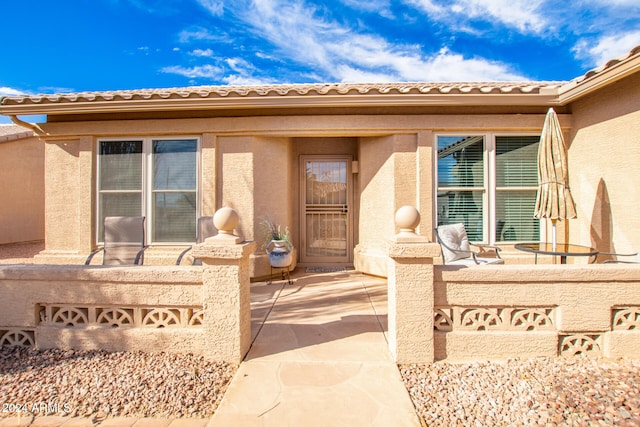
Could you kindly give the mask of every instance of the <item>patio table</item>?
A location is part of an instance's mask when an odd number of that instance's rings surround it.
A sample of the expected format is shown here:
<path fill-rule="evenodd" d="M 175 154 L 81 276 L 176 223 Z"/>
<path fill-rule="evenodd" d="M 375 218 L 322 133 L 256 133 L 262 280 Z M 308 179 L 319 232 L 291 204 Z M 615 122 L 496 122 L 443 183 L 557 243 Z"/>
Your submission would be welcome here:
<path fill-rule="evenodd" d="M 515 249 L 523 251 L 533 253 L 536 255 L 536 265 L 539 254 L 560 256 L 561 264 L 566 264 L 566 260 L 568 256 L 580 256 L 595 257 L 599 252 L 595 249 L 590 247 L 572 244 L 556 244 L 555 247 L 550 243 L 522 243 L 515 245 Z"/>

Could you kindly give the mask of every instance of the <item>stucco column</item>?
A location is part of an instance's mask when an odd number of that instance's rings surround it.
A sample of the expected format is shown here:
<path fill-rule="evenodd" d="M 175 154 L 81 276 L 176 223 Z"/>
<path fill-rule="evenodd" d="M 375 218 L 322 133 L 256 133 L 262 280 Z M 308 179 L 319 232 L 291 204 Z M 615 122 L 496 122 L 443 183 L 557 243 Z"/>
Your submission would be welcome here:
<path fill-rule="evenodd" d="M 237 215 L 234 211 L 224 219 L 220 220 L 220 212 L 226 209 L 225 215 L 231 211 L 225 207 L 214 214 L 214 223 L 220 232 L 217 236 L 209 237 L 204 243 L 194 246 L 193 255 L 203 260 L 203 320 L 205 347 L 205 356 L 210 360 L 240 363 L 248 351 L 251 341 L 250 276 L 249 258 L 256 246 L 254 242 L 238 242 L 239 238 L 231 233 L 237 223 Z M 220 225 L 220 221 L 236 222 L 233 226 Z"/>
<path fill-rule="evenodd" d="M 434 289 L 433 258 L 439 256 L 440 249 L 438 244 L 428 242 L 427 237 L 417 235 L 413 231 L 419 224 L 420 217 L 415 208 L 403 206 L 396 214 L 396 223 L 401 230 L 389 244 L 388 285 L 388 310 L 389 346 L 396 363 L 430 363 L 434 361 Z"/>

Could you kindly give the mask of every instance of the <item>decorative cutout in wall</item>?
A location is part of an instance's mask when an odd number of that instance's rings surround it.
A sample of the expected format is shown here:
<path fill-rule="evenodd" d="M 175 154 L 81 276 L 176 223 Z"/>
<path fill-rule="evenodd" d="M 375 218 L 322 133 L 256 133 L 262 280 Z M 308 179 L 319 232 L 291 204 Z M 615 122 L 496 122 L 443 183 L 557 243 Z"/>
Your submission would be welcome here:
<path fill-rule="evenodd" d="M 527 331 L 548 330 L 553 330 L 555 328 L 551 319 L 552 309 L 548 308 L 545 309 L 541 308 L 530 308 L 526 309 L 517 309 L 512 311 L 511 316 L 511 326 L 517 329 L 523 329 Z"/>
<path fill-rule="evenodd" d="M 89 323 L 88 316 L 88 308 L 62 307 L 52 307 L 51 317 L 52 323 L 63 324 L 70 327 L 74 326 L 85 325 Z"/>
<path fill-rule="evenodd" d="M 601 340 L 601 335 L 597 333 L 591 334 L 582 334 L 560 335 L 559 338 L 559 354 L 562 356 L 569 355 L 567 356 L 578 355 L 601 355 L 602 353 L 600 342 Z"/>
<path fill-rule="evenodd" d="M 453 322 L 451 317 L 451 313 L 452 309 L 438 309 L 436 308 L 434 312 L 434 329 L 438 331 L 445 332 L 449 332 L 453 330 Z"/>
<path fill-rule="evenodd" d="M 626 307 L 622 308 L 614 308 L 612 311 L 612 330 L 640 330 L 640 307 Z"/>
<path fill-rule="evenodd" d="M 191 326 L 202 326 L 203 324 L 204 314 L 204 310 L 200 309 L 198 310 L 192 310 L 189 322 L 190 327 Z"/>
<path fill-rule="evenodd" d="M 111 327 L 130 326 L 134 325 L 134 309 L 114 308 L 105 308 L 103 309 L 97 309 L 96 312 L 97 316 L 96 323 L 103 325 L 107 325 Z"/>
<path fill-rule="evenodd" d="M 475 309 L 466 309 L 461 312 L 461 319 L 460 326 L 465 329 L 478 330 L 478 331 L 487 330 L 498 330 L 502 329 L 501 309 L 473 308 Z"/>
<path fill-rule="evenodd" d="M 435 309 L 434 320 L 434 329 L 441 332 L 450 332 L 455 329 L 462 330 L 483 331 L 487 330 L 506 331 L 528 331 L 555 330 L 553 319 L 555 315 L 554 308 L 533 308 L 529 307 L 515 308 L 477 307 L 473 308 L 463 307 L 441 307 Z"/>
<path fill-rule="evenodd" d="M 179 327 L 197 327 L 203 325 L 203 312 L 202 307 L 100 307 L 65 305 L 40 305 L 40 320 L 42 324 L 58 325 L 68 327 L 75 327 L 94 326 L 115 328 L 124 327 L 147 327 L 156 328 Z"/>
<path fill-rule="evenodd" d="M 158 308 L 148 310 L 143 308 L 144 318 L 143 316 L 142 325 L 159 328 L 180 326 L 180 311 L 176 309 Z"/>
<path fill-rule="evenodd" d="M 0 328 L 0 346 L 10 346 L 31 347 L 35 346 L 35 334 L 34 330 L 28 330 L 17 328 Z"/>

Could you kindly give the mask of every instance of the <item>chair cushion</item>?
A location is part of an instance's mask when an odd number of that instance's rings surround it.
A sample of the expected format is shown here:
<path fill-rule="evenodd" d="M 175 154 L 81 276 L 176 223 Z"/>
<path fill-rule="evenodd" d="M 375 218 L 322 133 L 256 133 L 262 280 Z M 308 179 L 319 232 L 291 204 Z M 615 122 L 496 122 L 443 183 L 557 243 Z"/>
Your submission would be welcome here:
<path fill-rule="evenodd" d="M 469 251 L 470 247 L 469 240 L 463 223 L 455 223 L 457 224 L 442 225 L 438 227 L 438 236 L 444 244 L 442 247 L 443 255 L 445 259 L 445 263 L 449 263 L 453 261 L 470 257 L 470 253 L 461 253 L 450 250 L 444 246 L 445 245 L 454 250 L 460 250 Z"/>
<path fill-rule="evenodd" d="M 504 264 L 504 260 L 496 258 L 488 258 L 476 257 L 477 263 L 473 260 L 472 256 L 468 258 L 464 258 L 449 262 L 447 265 L 455 265 L 468 266 L 470 267 L 480 265 L 500 264 Z"/>

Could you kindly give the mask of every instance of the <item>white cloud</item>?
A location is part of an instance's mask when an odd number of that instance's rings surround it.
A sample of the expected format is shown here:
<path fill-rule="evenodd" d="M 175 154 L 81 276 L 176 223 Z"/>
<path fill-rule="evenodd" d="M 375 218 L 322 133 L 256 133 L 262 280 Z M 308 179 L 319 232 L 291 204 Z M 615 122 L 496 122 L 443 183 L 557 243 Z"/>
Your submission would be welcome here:
<path fill-rule="evenodd" d="M 179 39 L 180 43 L 189 43 L 195 41 L 218 41 L 224 37 L 217 34 L 211 33 L 208 29 L 199 27 L 193 29 L 181 31 L 179 35 Z"/>
<path fill-rule="evenodd" d="M 0 87 L 0 97 L 3 96 L 18 96 L 24 94 L 24 92 L 14 88 L 8 87 Z"/>
<path fill-rule="evenodd" d="M 448 49 L 444 48 L 426 62 L 426 68 L 425 73 L 431 77 L 430 80 L 439 81 L 517 81 L 527 80 L 527 78 L 511 71 L 503 64 L 480 58 L 465 58 L 460 54 L 452 53 Z"/>
<path fill-rule="evenodd" d="M 252 64 L 245 60 L 241 58 L 226 58 L 225 62 L 233 71 L 240 72 L 246 74 L 255 70 L 255 68 Z"/>
<path fill-rule="evenodd" d="M 213 15 L 216 16 L 223 16 L 224 3 L 223 1 L 215 0 L 198 0 L 199 4 Z"/>
<path fill-rule="evenodd" d="M 340 80 L 343 82 L 358 82 L 371 83 L 390 82 L 395 81 L 394 75 L 381 72 L 369 71 L 354 68 L 348 65 L 338 65 L 337 74 L 341 76 Z"/>
<path fill-rule="evenodd" d="M 623 55 L 629 52 L 633 48 L 640 45 L 640 29 L 625 33 L 618 33 L 614 35 L 607 35 L 595 40 L 587 39 L 583 39 L 578 42 L 573 49 L 577 57 L 584 60 L 591 66 L 599 66 L 603 65 L 608 61 Z"/>
<path fill-rule="evenodd" d="M 540 33 L 548 24 L 541 6 L 545 0 L 458 0 L 439 2 L 432 0 L 405 0 L 406 3 L 424 11 L 433 19 L 446 22 L 459 28 L 464 27 L 464 22 L 470 19 L 480 19 L 488 22 L 495 21 L 524 33 Z"/>
<path fill-rule="evenodd" d="M 189 54 L 193 56 L 200 57 L 208 57 L 210 58 L 214 56 L 213 50 L 209 49 L 193 49 Z"/>
<path fill-rule="evenodd" d="M 483 0 L 458 0 L 465 11 L 475 18 L 479 17 L 481 18 L 487 15 L 499 21 L 524 33 L 531 32 L 538 33 L 544 30 L 547 25 L 543 12 L 540 8 L 543 0 L 493 0 L 489 1 Z"/>
<path fill-rule="evenodd" d="M 203 78 L 216 79 L 220 77 L 224 70 L 222 68 L 209 64 L 204 65 L 191 67 L 173 66 L 164 67 L 160 70 L 165 73 L 176 74 L 184 76 L 190 78 Z"/>
<path fill-rule="evenodd" d="M 266 79 L 248 76 L 242 75 L 236 74 L 238 75 L 230 75 L 223 78 L 224 83 L 229 85 L 244 86 L 255 86 L 270 85 L 278 82 L 274 79 Z"/>
<path fill-rule="evenodd" d="M 327 78 L 339 81 L 371 81 L 375 79 L 380 81 L 457 80 L 469 81 L 488 80 L 520 80 L 524 78 L 512 72 L 507 65 L 476 58 L 465 58 L 444 48 L 432 56 L 425 56 L 420 45 L 395 44 L 378 35 L 359 33 L 337 22 L 324 18 L 322 11 L 299 2 L 293 3 L 283 0 L 257 0 L 250 3 L 235 4 L 236 13 L 257 34 L 275 46 L 279 54 L 315 70 Z"/>

